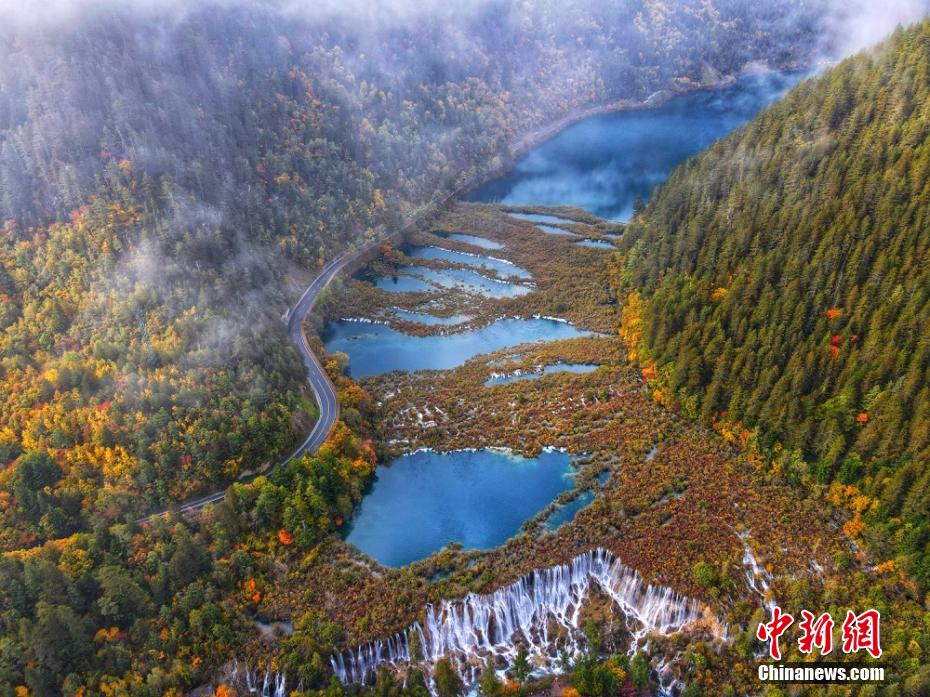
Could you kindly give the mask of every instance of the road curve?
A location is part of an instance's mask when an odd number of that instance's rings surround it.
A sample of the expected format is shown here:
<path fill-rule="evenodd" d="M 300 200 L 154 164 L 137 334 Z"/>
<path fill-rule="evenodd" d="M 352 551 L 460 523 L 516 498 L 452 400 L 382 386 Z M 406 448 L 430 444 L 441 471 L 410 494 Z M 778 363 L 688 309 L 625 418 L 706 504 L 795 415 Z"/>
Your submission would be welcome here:
<path fill-rule="evenodd" d="M 315 453 L 323 444 L 340 414 L 340 407 L 334 386 L 317 357 L 310 348 L 303 326 L 303 321 L 321 293 L 344 268 L 383 243 L 385 239 L 376 239 L 361 247 L 344 253 L 324 266 L 287 314 L 289 338 L 301 354 L 308 373 L 308 380 L 319 408 L 319 416 L 310 433 L 300 446 L 289 456 L 275 466 L 279 466 L 307 452 Z M 166 509 L 155 512 L 138 520 L 138 524 L 147 524 L 166 515 L 173 509 L 181 514 L 199 511 L 208 504 L 217 504 L 225 499 L 226 488 L 183 503 L 172 509 Z M 464 183 L 456 187 L 447 194 L 429 203 L 424 210 L 410 219 L 398 229 L 397 234 L 402 234 L 433 214 L 468 189 L 471 183 Z"/>
<path fill-rule="evenodd" d="M 343 268 L 357 257 L 357 252 L 342 255 L 325 266 L 305 291 L 288 315 L 288 332 L 291 340 L 301 354 L 307 369 L 309 382 L 319 409 L 319 416 L 310 433 L 304 441 L 287 460 L 299 456 L 308 451 L 312 453 L 316 452 L 325 440 L 340 414 L 340 407 L 333 384 L 316 356 L 310 348 L 303 326 L 303 321 L 320 294 Z"/>
<path fill-rule="evenodd" d="M 280 465 L 307 452 L 314 453 L 321 447 L 340 414 L 340 407 L 334 386 L 319 360 L 310 348 L 303 326 L 303 321 L 321 293 L 344 268 L 366 251 L 368 247 L 346 253 L 324 266 L 288 313 L 288 333 L 291 341 L 299 351 L 306 367 L 310 386 L 319 409 L 319 416 L 308 436 Z M 184 503 L 174 509 L 181 513 L 195 512 L 207 505 L 221 502 L 225 498 L 226 488 Z M 168 514 L 169 508 L 151 514 L 139 520 L 139 524 L 145 524 Z"/>

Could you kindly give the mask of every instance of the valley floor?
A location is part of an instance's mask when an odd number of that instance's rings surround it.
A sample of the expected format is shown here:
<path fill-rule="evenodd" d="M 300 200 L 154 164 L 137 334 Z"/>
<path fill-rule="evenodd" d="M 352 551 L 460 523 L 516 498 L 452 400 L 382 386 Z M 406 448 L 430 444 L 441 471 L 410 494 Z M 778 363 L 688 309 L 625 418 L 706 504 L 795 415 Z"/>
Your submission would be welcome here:
<path fill-rule="evenodd" d="M 415 372 L 395 371 L 359 380 L 380 406 L 384 440 L 394 455 L 425 448 L 446 451 L 466 448 L 503 447 L 530 456 L 551 445 L 580 456 L 576 486 L 524 525 L 522 532 L 496 550 L 467 552 L 454 545 L 402 569 L 387 568 L 335 538 L 301 564 L 282 570 L 279 586 L 265 598 L 259 611 L 273 619 L 298 618 L 309 604 L 344 629 L 346 647 L 386 637 L 420 619 L 425 604 L 494 590 L 530 571 L 568 561 L 582 552 L 602 546 L 646 579 L 702 601 L 736 634 L 760 621 L 766 584 L 800 583 L 823 589 L 848 544 L 818 498 L 800 498 L 797 491 L 775 481 L 739 443 L 739 434 L 715 433 L 672 413 L 653 399 L 639 371 L 628 362 L 617 328 L 621 322 L 611 269 L 618 266 L 611 250 L 583 247 L 574 236 L 541 232 L 531 221 L 516 219 L 495 205 L 459 204 L 434 225 L 443 235 L 420 231 L 409 240 L 412 245 L 435 245 L 476 254 L 475 246 L 453 240 L 458 235 L 475 235 L 503 246 L 488 254 L 514 263 L 532 274 L 532 291 L 518 297 L 477 299 L 465 291 L 395 293 L 353 278 L 325 309 L 331 319 L 352 317 L 391 323 L 399 330 L 424 335 L 450 331 L 449 326 L 410 323 L 391 315 L 396 309 L 472 318 L 455 330 L 485 326 L 499 317 L 557 316 L 595 334 L 566 340 L 527 344 L 477 356 L 450 370 Z M 390 249 L 368 269 L 369 275 L 402 274 L 412 261 L 400 250 Z M 545 524 L 552 512 L 577 497 L 593 495 L 593 502 L 555 530 Z M 585 217 L 586 224 L 565 225 L 591 239 L 609 240 L 604 232 L 617 233 L 616 226 Z M 752 669 L 727 650 L 722 660 L 734 684 L 752 680 Z M 596 368 L 587 372 L 544 372 L 546 365 L 585 364 Z M 442 273 L 457 264 L 416 258 L 415 263 Z M 695 642 L 713 634 L 705 622 L 691 628 Z M 588 613 L 610 613 L 604 604 L 592 603 Z M 621 630 L 609 640 L 622 647 Z"/>

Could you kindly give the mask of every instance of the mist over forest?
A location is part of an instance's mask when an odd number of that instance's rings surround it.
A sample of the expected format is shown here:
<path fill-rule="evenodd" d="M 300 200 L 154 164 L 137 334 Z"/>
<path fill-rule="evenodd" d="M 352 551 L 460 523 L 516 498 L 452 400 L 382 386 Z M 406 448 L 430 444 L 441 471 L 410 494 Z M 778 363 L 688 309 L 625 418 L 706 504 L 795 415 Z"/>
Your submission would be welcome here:
<path fill-rule="evenodd" d="M 160 270 L 159 281 L 188 296 L 195 292 L 210 305 L 236 304 L 251 310 L 255 303 L 281 305 L 268 261 L 283 256 L 307 268 L 411 210 L 502 161 L 516 139 L 578 108 L 711 82 L 756 63 L 773 68 L 799 68 L 863 45 L 884 28 L 874 17 L 906 19 L 918 12 L 917 3 L 896 3 L 894 14 L 867 12 L 870 4 L 785 2 L 563 3 L 547 2 L 389 3 L 211 2 L 100 2 L 59 0 L 26 9 L 13 1 L 2 6 L 0 62 L 0 220 L 20 231 L 62 220 L 95 201 L 137 203 L 144 221 L 125 241 L 127 253 Z"/>
<path fill-rule="evenodd" d="M 821 71 L 926 14 L 929 4 L 915 0 L 621 0 L 327 1 L 277 0 L 49 0 L 38 4 L 0 0 L 0 695 L 18 695 L 177 694 L 208 682 L 255 633 L 254 614 L 288 550 L 315 550 L 335 539 L 360 503 L 382 452 L 373 396 L 342 374 L 339 359 L 323 358 L 342 400 L 341 418 L 321 454 L 288 461 L 274 476 L 250 478 L 287 458 L 318 416 L 300 353 L 289 341 L 284 314 L 323 265 L 422 214 L 513 164 L 519 144 L 579 113 L 620 102 L 630 106 L 724 84 L 745 73 Z M 360 623 L 344 631 L 309 602 L 293 636 L 282 643 L 282 662 L 314 688 L 340 690 L 323 658 L 371 627 Z M 176 515 L 143 530 L 138 518 L 225 487 L 230 495 L 196 527 Z M 669 220 L 677 221 L 678 199 L 671 194 L 659 199 Z M 659 280 L 665 270 L 659 259 L 646 268 Z M 619 281 L 605 272 L 603 295 Z M 701 374 L 675 383 L 701 385 Z"/>
<path fill-rule="evenodd" d="M 284 415 L 298 399 L 301 366 L 278 321 L 288 302 L 284 280 L 293 268 L 312 270 L 338 251 L 396 225 L 419 207 L 506 161 L 516 140 L 581 107 L 711 84 L 752 64 L 776 69 L 806 67 L 830 50 L 829 8 L 803 3 L 528 3 L 486 2 L 456 6 L 393 3 L 349 9 L 335 4 L 306 9 L 296 3 L 55 3 L 33 13 L 7 4 L 0 55 L 0 220 L 4 221 L 2 343 L 11 362 L 5 375 L 8 385 L 40 380 L 43 354 L 75 362 L 82 353 L 113 364 L 112 383 L 80 391 L 129 409 L 195 414 L 214 412 L 216 439 L 196 449 L 199 466 L 216 478 L 240 454 L 240 439 L 222 435 L 221 397 L 152 387 L 152 376 L 170 365 L 201 386 L 213 370 L 226 374 L 234 399 L 254 405 L 266 425 L 245 429 L 246 441 L 260 443 L 259 430 L 272 432 L 276 453 L 290 441 Z M 121 438 L 140 461 L 144 489 L 175 475 L 178 457 L 190 448 L 159 453 L 154 434 L 143 438 L 128 423 Z M 69 391 L 67 382 L 35 389 Z M 235 469 L 257 464 L 248 454 Z M 23 446 L 10 442 L 11 458 Z"/>
<path fill-rule="evenodd" d="M 582 108 L 715 84 L 746 69 L 809 70 L 869 41 L 886 23 L 920 13 L 918 3 L 896 3 L 894 13 L 872 13 L 866 5 L 828 2 L 574 2 L 364 3 L 202 2 L 49 2 L 36 9 L 4 2 L 0 27 L 0 218 L 4 232 L 0 253 L 0 345 L 6 396 L 27 392 L 52 405 L 112 403 L 122 418 L 108 439 L 126 449 L 126 464 L 105 500 L 142 490 L 142 508 L 196 487 L 178 464 L 191 458 L 207 481 L 254 467 L 286 449 L 301 428 L 291 415 L 303 392 L 300 360 L 285 340 L 280 318 L 297 288 L 294 279 L 322 265 L 339 251 L 396 227 L 422 207 L 506 164 L 517 141 Z M 4 400 L 5 422 L 16 425 L 1 446 L 10 460 L 38 444 L 73 445 L 87 440 L 72 429 L 24 423 L 16 399 Z M 165 441 L 164 426 L 199 422 L 208 436 Z M 251 416 L 231 430 L 226 425 L 229 405 Z M 164 414 L 136 424 L 131 413 Z M 21 532 L 33 526 L 13 515 Z"/>

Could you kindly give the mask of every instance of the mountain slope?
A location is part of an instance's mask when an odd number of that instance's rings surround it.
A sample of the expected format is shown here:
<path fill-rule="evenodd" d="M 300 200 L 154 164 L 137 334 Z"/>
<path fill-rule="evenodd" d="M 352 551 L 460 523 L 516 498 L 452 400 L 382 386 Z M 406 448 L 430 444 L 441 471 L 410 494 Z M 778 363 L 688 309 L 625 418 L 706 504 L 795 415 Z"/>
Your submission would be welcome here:
<path fill-rule="evenodd" d="M 364 391 L 340 378 L 335 361 L 328 362 L 347 417 L 322 450 L 245 485 L 233 484 L 225 502 L 192 524 L 175 516 L 140 530 L 136 516 L 221 485 L 278 457 L 307 428 L 305 374 L 279 318 L 302 283 L 338 251 L 373 235 L 479 168 L 500 165 L 513 138 L 586 105 L 690 86 L 759 60 L 783 67 L 810 59 L 822 3 L 759 3 L 730 0 L 601 4 L 492 0 L 405 18 L 384 16 L 379 2 L 355 14 L 325 13 L 340 3 L 216 0 L 179 3 L 76 1 L 47 5 L 80 7 L 70 23 L 21 26 L 0 11 L 0 465 L 0 695 L 176 694 L 207 682 L 260 633 L 253 620 L 278 616 L 275 607 L 261 608 L 267 589 L 280 584 L 283 558 L 312 558 L 358 504 L 377 457 L 370 440 L 375 406 Z M 341 640 L 340 630 L 311 602 L 287 648 L 307 685 L 321 688 L 328 677 L 324 658 Z M 28 7 L 20 15 L 41 15 L 43 7 Z"/>
<path fill-rule="evenodd" d="M 930 582 L 927 515 L 930 504 L 930 324 L 930 23 L 897 32 L 877 54 L 855 56 L 819 78 L 808 80 L 745 127 L 677 170 L 630 229 L 624 276 L 634 289 L 628 300 L 625 330 L 655 385 L 656 395 L 758 445 L 786 477 L 833 485 L 830 498 L 849 506 L 856 515 L 846 529 L 854 538 L 867 523 L 865 536 L 885 559 L 893 551 L 926 588 Z"/>
<path fill-rule="evenodd" d="M 481 168 L 501 163 L 513 138 L 588 103 L 647 96 L 655 90 L 687 85 L 761 59 L 780 65 L 809 58 L 814 18 L 772 22 L 773 6 L 749 8 L 734 0 L 562 7 L 557 3 L 482 2 L 447 11 L 425 11 L 405 20 L 380 7 L 361 14 L 302 12 L 290 3 L 204 0 L 161 11 L 152 3 L 88 3 L 73 23 L 35 26 L 0 21 L 0 422 L 0 464 L 0 549 L 14 549 L 183 500 L 278 458 L 307 431 L 307 397 L 299 357 L 288 344 L 279 318 L 300 282 L 335 253 L 374 234 Z M 42 496 L 27 496 L 15 463 L 34 453 L 48 453 L 58 464 L 41 479 Z"/>

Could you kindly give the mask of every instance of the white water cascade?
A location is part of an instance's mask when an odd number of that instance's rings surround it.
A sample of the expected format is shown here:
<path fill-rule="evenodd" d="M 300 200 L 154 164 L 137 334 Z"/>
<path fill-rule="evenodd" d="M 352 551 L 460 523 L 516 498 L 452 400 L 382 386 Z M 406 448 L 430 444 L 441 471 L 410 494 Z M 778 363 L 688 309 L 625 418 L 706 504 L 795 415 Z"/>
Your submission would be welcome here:
<path fill-rule="evenodd" d="M 233 684 L 240 683 L 248 694 L 263 697 L 287 697 L 287 680 L 285 673 L 271 672 L 267 668 L 262 676 L 258 671 L 250 669 L 246 664 L 240 674 L 240 667 L 238 661 L 232 664 L 232 669 L 229 675 L 229 679 Z"/>
<path fill-rule="evenodd" d="M 560 650 L 575 656 L 581 650 L 579 626 L 581 608 L 593 584 L 614 601 L 625 617 L 632 639 L 630 650 L 631 656 L 648 633 L 669 634 L 678 631 L 702 617 L 705 607 L 697 600 L 680 595 L 668 587 L 648 585 L 636 571 L 624 565 L 606 550 L 598 549 L 577 556 L 569 563 L 531 572 L 510 585 L 486 595 L 471 594 L 460 600 L 442 602 L 438 607 L 426 605 L 424 626 L 417 622 L 386 640 L 378 640 L 333 656 L 330 661 L 334 671 L 344 684 L 369 682 L 382 664 L 397 666 L 410 663 L 409 635 L 414 632 L 419 637 L 423 662 L 430 666 L 443 657 L 452 659 L 466 682 L 473 683 L 487 657 L 513 657 L 518 643 L 524 643 L 538 672 L 555 672 Z M 561 641 L 550 632 L 554 622 L 563 628 Z"/>
<path fill-rule="evenodd" d="M 759 565 L 749 544 L 750 532 L 747 530 L 738 534 L 744 545 L 744 551 L 742 560 L 745 570 L 747 586 L 760 597 L 763 605 L 770 613 L 775 605 L 775 601 L 769 594 L 772 575 Z"/>

